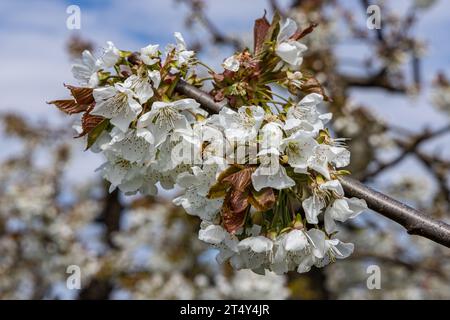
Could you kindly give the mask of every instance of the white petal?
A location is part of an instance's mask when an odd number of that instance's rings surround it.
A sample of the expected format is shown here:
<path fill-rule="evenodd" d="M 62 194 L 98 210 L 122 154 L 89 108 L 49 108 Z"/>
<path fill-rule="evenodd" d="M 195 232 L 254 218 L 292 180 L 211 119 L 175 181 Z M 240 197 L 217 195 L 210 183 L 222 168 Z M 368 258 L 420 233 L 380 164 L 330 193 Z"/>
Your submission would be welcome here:
<path fill-rule="evenodd" d="M 238 249 L 243 250 L 247 249 L 251 249 L 253 252 L 260 253 L 271 251 L 273 247 L 273 241 L 263 236 L 258 236 L 256 237 L 252 237 L 246 238 L 240 241 L 238 245 Z"/>
<path fill-rule="evenodd" d="M 276 170 L 274 174 L 267 174 L 274 170 L 269 167 L 260 166 L 252 175 L 252 183 L 255 190 L 259 191 L 266 187 L 271 187 L 275 189 L 280 190 L 288 188 L 295 186 L 295 181 L 287 175 L 286 171 L 284 167 L 278 164 L 278 170 Z"/>
<path fill-rule="evenodd" d="M 319 104 L 323 101 L 323 96 L 319 94 L 315 93 L 313 93 L 306 95 L 298 104 L 298 106 L 305 107 L 317 106 Z"/>
<path fill-rule="evenodd" d="M 151 123 L 153 119 L 152 118 L 155 112 L 149 111 L 139 117 L 137 124 L 138 129 L 139 128 L 143 128 L 148 127 Z"/>
<path fill-rule="evenodd" d="M 100 102 L 104 100 L 106 100 L 114 96 L 117 92 L 117 90 L 113 87 L 104 87 L 102 88 L 98 88 L 93 90 L 93 95 L 94 99 L 96 102 Z"/>
<path fill-rule="evenodd" d="M 329 171 L 329 160 L 327 156 L 327 151 L 326 147 L 323 146 L 325 145 L 320 145 L 314 148 L 314 155 L 310 160 L 308 165 L 312 169 L 323 175 L 327 180 L 331 179 Z"/>
<path fill-rule="evenodd" d="M 110 122 L 119 129 L 123 132 L 127 132 L 130 124 L 135 118 L 136 117 L 134 113 L 123 110 L 116 116 L 112 118 L 111 118 Z"/>
<path fill-rule="evenodd" d="M 324 214 L 324 218 L 325 230 L 328 234 L 330 234 L 338 230 L 334 219 L 331 212 L 330 213 L 331 207 L 328 207 Z"/>
<path fill-rule="evenodd" d="M 317 196 L 314 195 L 309 197 L 302 202 L 302 206 L 305 212 L 306 218 L 309 224 L 318 224 L 318 218 L 317 218 L 323 208 L 324 208 L 325 204 L 323 200 Z"/>
<path fill-rule="evenodd" d="M 346 167 L 350 162 L 350 151 L 345 148 L 341 147 L 330 147 L 330 150 L 333 155 L 332 160 L 333 164 L 334 162 L 337 168 L 343 167 Z"/>
<path fill-rule="evenodd" d="M 186 44 L 184 39 L 181 33 L 179 32 L 174 32 L 174 36 L 176 40 L 179 50 L 185 50 L 186 48 Z"/>
<path fill-rule="evenodd" d="M 129 96 L 128 99 L 128 104 L 135 118 L 142 110 L 142 106 L 135 100 Z"/>
<path fill-rule="evenodd" d="M 136 133 L 137 136 L 145 139 L 149 144 L 153 144 L 155 140 L 152 134 L 148 129 L 142 128 L 137 128 Z"/>
<path fill-rule="evenodd" d="M 225 231 L 222 227 L 215 225 L 211 225 L 206 228 L 199 231 L 199 239 L 207 243 L 214 244 L 218 244 L 225 240 L 226 234 L 226 229 Z"/>
<path fill-rule="evenodd" d="M 310 241 L 312 248 L 312 252 L 315 257 L 320 259 L 324 257 L 327 249 L 326 245 L 326 241 L 325 234 L 321 231 L 317 229 L 314 228 L 307 231 L 307 235 Z"/>
<path fill-rule="evenodd" d="M 365 200 L 354 197 L 349 199 L 347 197 L 346 199 L 350 209 L 351 211 L 352 209 L 353 213 L 350 217 L 350 218 L 354 218 L 367 209 L 367 204 Z"/>
<path fill-rule="evenodd" d="M 319 186 L 319 189 L 324 190 L 329 190 L 333 191 L 339 196 L 344 196 L 344 192 L 342 186 L 338 180 L 331 180 L 324 183 Z"/>
<path fill-rule="evenodd" d="M 296 23 L 293 19 L 287 18 L 283 25 L 280 21 L 280 31 L 277 37 L 277 42 L 281 42 L 286 41 L 293 35 L 294 35 L 298 28 Z"/>
<path fill-rule="evenodd" d="M 310 271 L 315 262 L 314 257 L 315 256 L 309 255 L 308 255 L 304 257 L 299 264 L 297 270 L 298 273 L 305 273 Z"/>
<path fill-rule="evenodd" d="M 240 64 L 239 60 L 237 59 L 235 55 L 228 57 L 223 63 L 222 65 L 224 69 L 231 71 L 236 72 L 239 70 Z"/>
<path fill-rule="evenodd" d="M 115 65 L 118 60 L 120 56 L 120 52 L 119 51 L 114 45 L 111 41 L 107 41 L 108 46 L 104 53 L 102 57 L 102 61 L 103 65 L 105 68 L 109 68 Z"/>
<path fill-rule="evenodd" d="M 308 241 L 306 237 L 302 231 L 298 230 L 293 230 L 286 235 L 285 242 L 285 249 L 288 251 L 300 251 L 304 249 L 308 245 Z"/>
<path fill-rule="evenodd" d="M 351 243 L 344 243 L 340 241 L 339 242 L 335 247 L 334 245 L 333 252 L 334 252 L 337 259 L 344 259 L 351 255 L 353 253 L 354 249 L 354 245 Z"/>
<path fill-rule="evenodd" d="M 303 55 L 307 48 L 306 46 L 296 41 L 289 41 L 287 42 L 279 43 L 275 51 L 278 56 L 284 61 L 293 66 L 297 67 L 301 65 L 303 61 Z"/>
<path fill-rule="evenodd" d="M 262 149 L 276 148 L 277 150 L 280 146 L 283 138 L 283 133 L 279 124 L 274 122 L 269 122 L 260 130 L 261 138 L 260 145 Z"/>
<path fill-rule="evenodd" d="M 159 60 L 155 58 L 159 55 L 158 54 L 159 45 L 148 45 L 148 46 L 141 49 L 140 52 L 141 53 L 140 57 L 143 62 L 147 65 L 152 65 L 154 64 Z"/>
<path fill-rule="evenodd" d="M 149 76 L 153 84 L 153 86 L 156 90 L 159 86 L 161 81 L 161 75 L 159 71 L 157 70 L 153 70 L 155 71 L 149 71 Z"/>

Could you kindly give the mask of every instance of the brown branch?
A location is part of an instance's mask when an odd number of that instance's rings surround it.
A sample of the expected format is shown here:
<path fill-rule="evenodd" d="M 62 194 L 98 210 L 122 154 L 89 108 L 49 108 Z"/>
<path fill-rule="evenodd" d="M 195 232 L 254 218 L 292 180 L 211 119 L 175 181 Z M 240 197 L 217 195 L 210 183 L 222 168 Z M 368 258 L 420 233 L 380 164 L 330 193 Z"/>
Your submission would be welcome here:
<path fill-rule="evenodd" d="M 414 154 L 423 164 L 430 172 L 434 177 L 439 185 L 440 191 L 447 203 L 447 207 L 450 203 L 450 189 L 447 183 L 447 175 L 450 168 L 450 164 L 443 161 L 434 157 L 431 157 L 424 153 L 419 151 Z"/>
<path fill-rule="evenodd" d="M 374 170 L 365 174 L 361 179 L 362 181 L 366 181 L 374 177 L 379 174 L 385 170 L 394 166 L 401 162 L 405 157 L 413 153 L 417 153 L 417 150 L 422 143 L 426 141 L 434 138 L 440 135 L 450 132 L 450 125 L 446 125 L 446 126 L 442 128 L 435 131 L 431 131 L 427 130 L 421 134 L 416 136 L 412 137 L 410 142 L 408 143 L 398 140 L 396 140 L 397 144 L 401 146 L 403 150 L 399 155 L 392 160 L 381 164 Z"/>
<path fill-rule="evenodd" d="M 221 32 L 219 28 L 210 20 L 204 11 L 203 7 L 201 2 L 193 0 L 180 0 L 190 7 L 192 12 L 192 16 L 198 19 L 198 20 L 211 35 L 214 43 L 219 44 L 229 45 L 235 48 L 235 50 L 239 51 L 243 49 L 243 44 L 239 39 L 232 37 Z"/>
<path fill-rule="evenodd" d="M 434 219 L 427 215 L 379 192 L 372 189 L 349 177 L 341 177 L 339 179 L 347 196 L 360 198 L 365 200 L 369 208 L 400 224 L 406 229 L 409 234 L 421 236 L 427 238 L 450 248 L 450 225 Z"/>
<path fill-rule="evenodd" d="M 380 88 L 390 92 L 397 93 L 406 93 L 407 89 L 404 85 L 393 85 L 389 79 L 387 73 L 387 69 L 382 69 L 382 70 L 372 75 L 364 77 L 365 76 L 356 76 L 340 74 L 339 76 L 345 84 L 346 86 L 351 87 L 376 88 Z"/>

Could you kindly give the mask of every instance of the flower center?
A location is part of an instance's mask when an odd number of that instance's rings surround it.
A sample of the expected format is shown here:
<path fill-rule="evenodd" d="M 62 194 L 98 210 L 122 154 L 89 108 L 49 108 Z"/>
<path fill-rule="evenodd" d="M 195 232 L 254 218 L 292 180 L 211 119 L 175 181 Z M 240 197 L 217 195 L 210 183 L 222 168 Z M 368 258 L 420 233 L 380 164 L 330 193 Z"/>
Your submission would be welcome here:
<path fill-rule="evenodd" d="M 128 113 L 128 107 L 127 109 L 128 100 L 128 96 L 124 93 L 120 92 L 115 95 L 115 96 L 111 98 L 112 112 L 112 113 L 115 117 L 117 115 L 125 109 L 125 112 Z"/>
<path fill-rule="evenodd" d="M 155 123 L 159 125 L 160 128 L 167 125 L 168 124 L 171 128 L 175 127 L 175 121 L 179 119 L 180 119 L 180 115 L 175 108 L 174 108 L 170 106 L 166 106 L 168 107 L 161 108 L 158 113 L 155 119 Z"/>

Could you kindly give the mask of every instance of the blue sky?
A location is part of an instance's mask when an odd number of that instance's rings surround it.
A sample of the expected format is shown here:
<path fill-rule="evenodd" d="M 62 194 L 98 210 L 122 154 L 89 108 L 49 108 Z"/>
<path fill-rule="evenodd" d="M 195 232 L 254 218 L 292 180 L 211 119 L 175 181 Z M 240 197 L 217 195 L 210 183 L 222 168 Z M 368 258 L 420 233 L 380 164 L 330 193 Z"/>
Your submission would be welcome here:
<path fill-rule="evenodd" d="M 187 10 L 186 6 L 171 0 L 158 1 L 124 0 L 70 1 L 44 0 L 34 1 L 16 0 L 0 2 L 0 39 L 2 44 L 0 54 L 2 101 L 0 105 L 0 111 L 10 110 L 24 114 L 32 120 L 44 119 L 55 124 L 68 123 L 68 118 L 47 105 L 44 101 L 67 96 L 62 83 L 73 83 L 70 71 L 70 61 L 64 50 L 67 39 L 76 32 L 100 45 L 111 39 L 119 48 L 136 50 L 150 43 L 158 43 L 163 46 L 172 40 L 173 31 L 184 31 L 184 20 Z M 355 103 L 362 102 L 372 108 L 381 117 L 398 125 L 415 130 L 426 126 L 437 127 L 450 120 L 429 107 L 429 99 L 427 89 L 419 97 L 407 98 L 378 91 L 358 90 L 351 94 Z M 450 44 L 448 40 L 450 1 L 440 0 L 436 6 L 425 12 L 417 29 L 419 35 L 427 39 L 429 47 L 428 54 L 423 61 L 423 73 L 426 80 L 431 80 L 437 70 L 445 70 L 450 75 Z M 221 29 L 230 34 L 250 35 L 254 19 L 261 16 L 268 2 L 264 0 L 229 0 L 225 1 L 207 1 L 209 15 Z M 80 144 L 76 158 L 67 174 L 74 179 L 83 179 L 92 175 L 94 170 L 101 162 L 101 157 L 83 152 Z M 73 4 L 79 5 L 81 9 L 81 30 L 73 31 L 66 28 L 67 6 Z M 10 141 L 1 139 L 0 144 L 1 150 L 0 159 L 18 150 L 16 146 Z M 214 56 L 216 66 L 230 53 L 228 49 L 220 48 L 210 54 L 206 59 L 211 60 Z M 199 27 L 193 32 L 184 32 L 188 44 L 208 35 Z M 360 57 L 365 53 L 350 46 L 339 51 L 342 56 L 354 55 Z M 390 1 L 400 10 L 404 10 L 407 0 Z M 359 0 L 349 0 L 347 4 L 361 10 Z M 448 135 L 433 144 L 450 144 L 450 139 Z M 289 0 L 280 1 L 284 7 Z M 364 15 L 356 15 L 365 20 Z M 411 170 L 408 165 L 405 170 Z"/>

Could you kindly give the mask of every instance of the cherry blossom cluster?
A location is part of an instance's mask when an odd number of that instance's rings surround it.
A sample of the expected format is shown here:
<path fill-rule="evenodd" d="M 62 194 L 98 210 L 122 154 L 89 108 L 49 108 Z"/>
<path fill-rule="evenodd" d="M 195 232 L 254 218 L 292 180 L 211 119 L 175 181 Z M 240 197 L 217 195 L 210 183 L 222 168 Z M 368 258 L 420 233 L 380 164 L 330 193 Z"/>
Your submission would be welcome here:
<path fill-rule="evenodd" d="M 325 125 L 333 116 L 319 111 L 323 101 L 328 99 L 318 81 L 301 67 L 306 47 L 300 40 L 314 30 L 314 25 L 300 31 L 292 19 L 282 21 L 276 14 L 271 23 L 264 17 L 255 21 L 253 50 L 245 49 L 224 60 L 222 73 L 217 73 L 196 58 L 194 52 L 189 50 L 181 34 L 175 32 L 176 44 L 170 45 L 162 52 L 157 45 L 150 45 L 137 52 L 119 50 L 110 41 L 99 59 L 84 51 L 82 61 L 73 67 L 74 76 L 82 83 L 83 87 L 69 86 L 73 99 L 51 101 L 67 114 L 82 113 L 79 136 L 85 136 L 89 150 L 103 153 L 107 161 L 99 168 L 104 178 L 111 183 L 111 191 L 118 188 L 126 194 L 157 194 L 157 183 L 164 189 L 181 188 L 183 192 L 173 202 L 183 207 L 188 214 L 200 217 L 202 221 L 199 238 L 219 250 L 217 260 L 221 263 L 229 260 L 234 269 L 250 269 L 263 275 L 267 269 L 279 274 L 294 270 L 307 273 L 312 266 L 321 267 L 353 253 L 353 244 L 341 242 L 336 236 L 338 223 L 355 217 L 367 208 L 364 199 L 346 198 L 338 177 L 349 172 L 339 169 L 349 164 L 350 156 L 343 139 L 333 139 Z M 198 67 L 206 67 L 212 79 L 211 97 L 224 106 L 218 114 L 209 115 L 197 101 L 176 91 L 179 81 L 201 88 L 206 80 L 197 76 Z"/>

